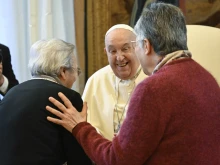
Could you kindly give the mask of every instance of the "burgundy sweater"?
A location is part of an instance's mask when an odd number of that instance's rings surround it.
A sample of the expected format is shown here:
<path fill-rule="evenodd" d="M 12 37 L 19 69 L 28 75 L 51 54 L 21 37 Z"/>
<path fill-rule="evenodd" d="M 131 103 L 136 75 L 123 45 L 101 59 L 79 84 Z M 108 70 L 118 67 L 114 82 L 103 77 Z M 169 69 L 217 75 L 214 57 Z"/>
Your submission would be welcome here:
<path fill-rule="evenodd" d="M 73 134 L 91 159 L 98 165 L 189 165 L 220 165 L 220 88 L 213 76 L 197 63 L 191 59 L 182 59 L 170 63 L 162 67 L 158 72 L 144 80 L 136 87 L 131 99 L 126 118 L 118 135 L 114 138 L 112 142 L 105 139 L 100 135 L 96 131 L 89 123 L 84 122 L 77 125 L 73 130 Z"/>

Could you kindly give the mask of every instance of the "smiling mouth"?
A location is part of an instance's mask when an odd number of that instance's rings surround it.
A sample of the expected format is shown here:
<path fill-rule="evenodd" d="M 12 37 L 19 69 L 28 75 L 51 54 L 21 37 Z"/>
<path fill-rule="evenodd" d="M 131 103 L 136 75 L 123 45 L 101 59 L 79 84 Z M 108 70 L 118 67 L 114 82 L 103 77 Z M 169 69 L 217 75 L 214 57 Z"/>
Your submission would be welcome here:
<path fill-rule="evenodd" d="M 117 66 L 122 67 L 126 66 L 128 63 L 127 61 L 127 63 L 119 64 L 117 64 Z"/>

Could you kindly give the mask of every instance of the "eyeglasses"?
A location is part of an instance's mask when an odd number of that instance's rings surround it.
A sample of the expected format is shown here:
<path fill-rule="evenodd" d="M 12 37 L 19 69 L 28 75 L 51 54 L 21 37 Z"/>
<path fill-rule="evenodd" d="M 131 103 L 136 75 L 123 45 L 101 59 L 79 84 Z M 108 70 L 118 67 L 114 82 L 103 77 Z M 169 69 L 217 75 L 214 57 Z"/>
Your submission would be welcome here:
<path fill-rule="evenodd" d="M 81 73 L 82 72 L 80 68 L 78 67 L 73 70 L 77 71 L 77 72 L 78 77 Z"/>
<path fill-rule="evenodd" d="M 67 70 L 69 70 L 74 73 L 75 72 L 77 72 L 78 77 L 81 73 L 82 72 L 80 68 L 78 67 L 76 68 L 72 67 L 68 68 L 66 67 Z"/>
<path fill-rule="evenodd" d="M 143 39 L 139 39 L 141 40 L 133 41 L 129 41 L 133 44 L 136 44 L 134 46 L 136 47 L 138 42 L 141 41 L 145 40 Z"/>

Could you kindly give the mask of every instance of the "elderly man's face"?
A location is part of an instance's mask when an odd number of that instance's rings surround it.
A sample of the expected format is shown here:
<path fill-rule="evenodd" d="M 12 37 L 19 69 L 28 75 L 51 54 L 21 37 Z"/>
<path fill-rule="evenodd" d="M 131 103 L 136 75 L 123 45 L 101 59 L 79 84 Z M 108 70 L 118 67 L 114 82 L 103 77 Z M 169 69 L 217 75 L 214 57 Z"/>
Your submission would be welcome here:
<path fill-rule="evenodd" d="M 73 68 L 61 68 L 61 73 L 60 77 L 59 77 L 63 85 L 68 88 L 72 88 L 73 85 L 76 80 L 81 72 L 81 71 L 77 64 L 75 64 L 71 67 Z M 74 60 L 76 60 L 75 58 L 74 56 Z"/>
<path fill-rule="evenodd" d="M 130 41 L 134 41 L 136 37 L 135 36 L 131 31 L 124 29 L 115 29 L 108 34 L 105 39 L 105 50 L 107 54 L 109 63 L 115 75 L 121 79 L 126 80 L 132 78 L 135 74 L 139 66 L 139 62 L 135 54 L 135 50 L 133 45 Z"/>

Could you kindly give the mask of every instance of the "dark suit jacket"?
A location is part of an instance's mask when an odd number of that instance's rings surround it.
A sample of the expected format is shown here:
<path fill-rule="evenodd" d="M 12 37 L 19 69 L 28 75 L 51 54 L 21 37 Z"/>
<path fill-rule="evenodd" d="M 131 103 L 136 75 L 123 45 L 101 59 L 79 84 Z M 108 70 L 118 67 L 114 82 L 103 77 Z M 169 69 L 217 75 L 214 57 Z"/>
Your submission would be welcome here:
<path fill-rule="evenodd" d="M 8 47 L 2 44 L 0 44 L 0 49 L 2 50 L 3 62 L 3 75 L 8 78 L 9 83 L 8 90 L 14 86 L 18 84 L 18 81 L 15 76 L 12 68 L 11 62 L 11 58 L 10 51 Z M 5 95 L 4 94 L 0 92 L 1 95 Z"/>
<path fill-rule="evenodd" d="M 33 79 L 20 84 L 11 89 L 5 96 L 0 103 L 0 165 L 60 165 L 66 161 L 68 162 L 68 165 L 87 165 L 91 163 L 87 156 L 72 134 L 60 126 L 47 121 L 46 116 L 54 116 L 49 112 L 44 108 L 49 105 L 55 108 L 48 100 L 49 96 L 52 96 L 57 99 L 60 100 L 58 96 L 58 92 L 63 92 L 70 100 L 77 110 L 81 111 L 83 103 L 80 94 L 59 84 L 50 81 L 39 79 Z"/>

